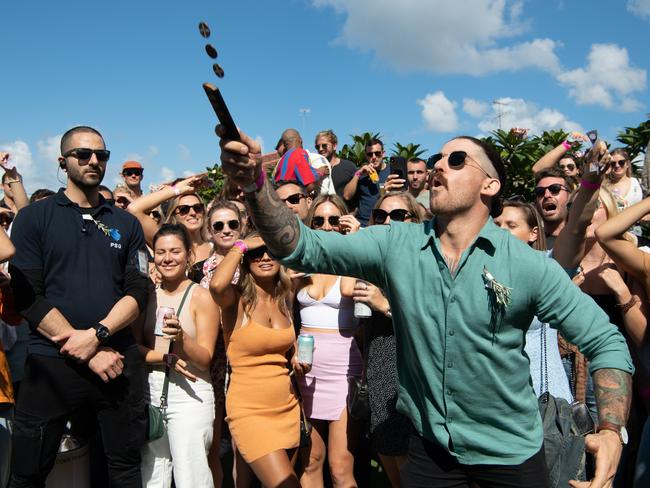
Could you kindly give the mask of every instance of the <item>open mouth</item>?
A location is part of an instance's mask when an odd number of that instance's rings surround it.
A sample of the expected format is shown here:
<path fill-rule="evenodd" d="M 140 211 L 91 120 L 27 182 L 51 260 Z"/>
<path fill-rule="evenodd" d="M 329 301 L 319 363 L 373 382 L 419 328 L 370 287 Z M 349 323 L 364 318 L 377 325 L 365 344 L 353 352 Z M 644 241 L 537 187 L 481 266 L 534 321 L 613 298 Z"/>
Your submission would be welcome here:
<path fill-rule="evenodd" d="M 546 212 L 553 212 L 557 210 L 557 206 L 555 203 L 551 202 L 547 202 L 542 205 L 542 209 Z"/>

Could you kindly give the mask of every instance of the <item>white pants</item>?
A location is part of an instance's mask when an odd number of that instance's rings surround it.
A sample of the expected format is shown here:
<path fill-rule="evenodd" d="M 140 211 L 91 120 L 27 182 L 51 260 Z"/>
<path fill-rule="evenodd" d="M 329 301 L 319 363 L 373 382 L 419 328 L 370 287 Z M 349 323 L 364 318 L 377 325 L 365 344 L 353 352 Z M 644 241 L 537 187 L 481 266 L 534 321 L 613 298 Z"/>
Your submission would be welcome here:
<path fill-rule="evenodd" d="M 144 487 L 171 488 L 172 475 L 177 488 L 213 487 L 213 478 L 208 464 L 207 455 L 212 443 L 214 418 L 215 414 L 214 397 L 212 385 L 204 380 L 198 379 L 194 384 L 172 371 L 170 378 L 168 396 L 168 405 L 165 417 L 167 421 L 165 434 L 161 438 L 146 444 L 142 452 L 142 478 Z M 148 374 L 149 387 L 152 405 L 159 405 L 164 379 L 164 372 L 154 370 Z"/>

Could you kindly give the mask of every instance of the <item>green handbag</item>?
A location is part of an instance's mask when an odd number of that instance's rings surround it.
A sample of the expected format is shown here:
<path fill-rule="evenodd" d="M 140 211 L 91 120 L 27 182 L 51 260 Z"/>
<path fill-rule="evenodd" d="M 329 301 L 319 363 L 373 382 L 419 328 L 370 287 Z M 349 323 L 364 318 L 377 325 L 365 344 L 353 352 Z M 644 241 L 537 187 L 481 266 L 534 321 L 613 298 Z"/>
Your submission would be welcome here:
<path fill-rule="evenodd" d="M 167 407 L 167 401 L 169 382 L 169 377 L 170 367 L 168 364 L 165 369 L 165 377 L 159 407 L 148 403 L 146 406 L 146 410 L 148 421 L 147 441 L 152 441 L 161 438 L 165 432 L 166 421 L 165 414 Z M 177 315 L 180 316 L 181 311 L 190 290 L 194 286 L 194 282 L 187 287 L 177 311 Z M 170 343 L 169 353 L 172 352 L 173 343 Z"/>

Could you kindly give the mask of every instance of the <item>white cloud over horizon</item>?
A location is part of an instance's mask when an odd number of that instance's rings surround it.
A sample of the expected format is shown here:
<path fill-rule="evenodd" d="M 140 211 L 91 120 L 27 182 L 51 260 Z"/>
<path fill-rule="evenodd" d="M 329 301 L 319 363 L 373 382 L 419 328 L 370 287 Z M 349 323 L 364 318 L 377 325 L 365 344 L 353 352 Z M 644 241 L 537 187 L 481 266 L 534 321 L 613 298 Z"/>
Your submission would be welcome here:
<path fill-rule="evenodd" d="M 404 0 L 400 3 L 389 0 L 311 0 L 316 7 L 329 7 L 346 16 L 341 33 L 335 41 L 352 49 L 373 53 L 377 58 L 400 71 L 419 70 L 442 74 L 458 74 L 483 75 L 490 73 L 534 68 L 553 73 L 560 73 L 560 63 L 555 51 L 561 44 L 554 40 L 546 38 L 536 38 L 513 42 L 514 36 L 520 36 L 528 30 L 528 21 L 522 20 L 523 0 L 466 0 L 462 2 L 451 0 Z"/>
<path fill-rule="evenodd" d="M 627 49 L 614 44 L 592 44 L 585 67 L 563 72 L 556 77 L 562 85 L 569 88 L 569 96 L 575 99 L 578 105 L 599 105 L 606 108 L 627 112 L 638 110 L 642 107 L 642 103 L 636 99 L 633 95 L 645 90 L 647 74 L 645 70 L 631 66 Z"/>
<path fill-rule="evenodd" d="M 457 130 L 459 125 L 456 110 L 457 103 L 448 99 L 442 91 L 435 91 L 437 92 L 428 94 L 423 99 L 416 101 L 423 109 L 421 114 L 427 128 L 434 132 L 451 132 Z"/>
<path fill-rule="evenodd" d="M 463 111 L 469 115 L 475 118 L 479 118 L 483 116 L 489 109 L 489 105 L 487 102 L 483 102 L 470 98 L 464 98 L 462 102 L 463 104 Z"/>

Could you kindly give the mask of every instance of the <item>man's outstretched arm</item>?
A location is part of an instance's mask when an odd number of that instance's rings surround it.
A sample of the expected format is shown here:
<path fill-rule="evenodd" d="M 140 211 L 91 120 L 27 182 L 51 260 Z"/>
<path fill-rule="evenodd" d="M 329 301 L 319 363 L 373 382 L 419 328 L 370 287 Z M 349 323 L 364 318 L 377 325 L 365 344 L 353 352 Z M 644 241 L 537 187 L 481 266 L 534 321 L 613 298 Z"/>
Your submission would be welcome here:
<path fill-rule="evenodd" d="M 246 200 L 254 223 L 264 241 L 274 255 L 278 257 L 289 256 L 297 246 L 300 235 L 300 230 L 297 218 L 280 199 L 264 174 L 261 158 L 261 152 L 259 144 L 240 131 L 241 141 L 231 141 L 222 139 L 220 143 L 222 151 L 221 155 L 222 169 L 232 182 L 245 189 L 255 189 L 246 193 Z M 222 133 L 218 127 L 218 134 Z"/>

